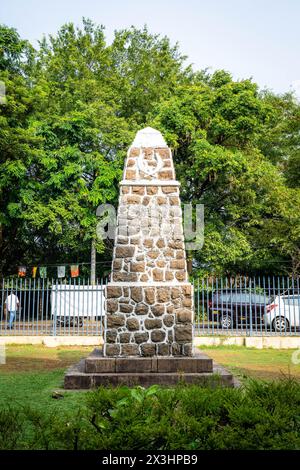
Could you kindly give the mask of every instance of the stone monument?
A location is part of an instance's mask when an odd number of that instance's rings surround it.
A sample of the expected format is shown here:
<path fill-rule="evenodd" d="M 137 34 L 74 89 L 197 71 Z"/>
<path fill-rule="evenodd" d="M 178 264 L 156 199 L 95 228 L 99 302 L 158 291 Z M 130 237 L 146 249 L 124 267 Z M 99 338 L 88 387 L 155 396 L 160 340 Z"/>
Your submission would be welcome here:
<path fill-rule="evenodd" d="M 97 349 L 87 358 L 68 370 L 65 376 L 65 389 L 84 389 L 103 384 L 116 385 L 120 384 L 148 386 L 154 384 L 174 385 L 180 380 L 190 383 L 219 383 L 230 386 L 234 385 L 232 375 L 218 366 L 214 365 L 212 360 L 197 349 L 193 350 L 193 290 L 188 278 L 184 245 L 184 238 L 179 191 L 180 185 L 176 178 L 171 152 L 160 132 L 149 127 L 138 132 L 128 152 L 124 168 L 123 178 L 121 182 L 113 256 L 111 279 L 106 288 L 106 311 L 104 327 L 104 344 L 102 350 Z"/>
<path fill-rule="evenodd" d="M 182 224 L 182 218 L 179 194 L 179 184 L 176 180 L 171 151 L 166 144 L 160 132 L 148 127 L 138 132 L 128 152 L 121 183 L 111 281 L 107 286 L 106 319 L 104 339 L 104 356 L 192 356 L 193 319 L 193 299 L 192 286 L 188 281 Z"/>

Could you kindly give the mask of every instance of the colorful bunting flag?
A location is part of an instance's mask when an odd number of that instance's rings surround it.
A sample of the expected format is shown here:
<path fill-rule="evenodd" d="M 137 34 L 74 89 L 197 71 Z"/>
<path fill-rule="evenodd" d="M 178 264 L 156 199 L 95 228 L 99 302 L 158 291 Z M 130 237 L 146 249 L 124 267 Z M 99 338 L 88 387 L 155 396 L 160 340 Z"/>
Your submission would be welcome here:
<path fill-rule="evenodd" d="M 74 278 L 79 276 L 79 265 L 71 265 L 71 277 Z"/>
<path fill-rule="evenodd" d="M 26 277 L 26 266 L 19 266 L 18 269 L 18 277 Z"/>
<path fill-rule="evenodd" d="M 58 266 L 57 269 L 57 277 L 60 278 L 64 278 L 65 276 L 65 266 Z"/>
<path fill-rule="evenodd" d="M 32 278 L 36 278 L 37 268 L 35 265 L 33 268 L 32 266 Z"/>

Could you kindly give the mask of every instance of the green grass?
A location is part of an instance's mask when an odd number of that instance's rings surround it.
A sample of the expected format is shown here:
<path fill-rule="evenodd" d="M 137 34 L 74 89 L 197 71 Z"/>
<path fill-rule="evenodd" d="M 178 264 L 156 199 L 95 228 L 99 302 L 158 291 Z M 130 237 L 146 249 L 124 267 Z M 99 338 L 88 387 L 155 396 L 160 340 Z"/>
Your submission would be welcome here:
<path fill-rule="evenodd" d="M 287 380 L 286 376 L 300 378 L 299 366 L 291 365 L 292 350 L 262 350 L 225 346 L 201 348 L 210 356 L 243 378 L 244 387 L 237 389 L 208 389 L 195 386 L 179 386 L 170 390 L 154 386 L 147 390 L 125 388 L 109 389 L 101 388 L 94 392 L 61 391 L 65 368 L 89 354 L 92 348 L 74 347 L 47 348 L 42 346 L 7 346 L 7 363 L 0 366 L 0 449 L 106 449 L 125 450 L 142 449 L 146 450 L 199 449 L 300 449 L 299 431 L 300 421 L 300 385 L 298 380 Z M 253 381 L 251 377 L 267 379 L 267 382 Z M 53 394 L 56 389 L 61 395 Z"/>
<path fill-rule="evenodd" d="M 67 367 L 79 361 L 82 357 L 86 357 L 90 353 L 93 348 L 64 347 L 52 348 L 48 348 L 43 346 L 21 345 L 22 346 L 9 345 L 6 349 L 6 365 L 0 365 L 0 406 L 10 404 L 14 406 L 34 406 L 35 409 L 42 409 L 48 412 L 54 413 L 63 410 L 76 410 L 83 405 L 82 395 L 86 392 L 64 392 L 64 399 L 53 399 L 52 395 L 54 391 L 63 387 L 63 380 L 65 371 Z"/>
<path fill-rule="evenodd" d="M 292 377 L 300 381 L 300 364 L 293 364 L 292 359 L 292 355 L 295 350 L 293 349 L 286 350 L 282 349 L 259 349 L 234 346 L 209 346 L 200 348 L 217 362 L 223 365 L 237 375 L 243 378 L 253 378 L 267 380 L 276 380 L 285 377 Z"/>

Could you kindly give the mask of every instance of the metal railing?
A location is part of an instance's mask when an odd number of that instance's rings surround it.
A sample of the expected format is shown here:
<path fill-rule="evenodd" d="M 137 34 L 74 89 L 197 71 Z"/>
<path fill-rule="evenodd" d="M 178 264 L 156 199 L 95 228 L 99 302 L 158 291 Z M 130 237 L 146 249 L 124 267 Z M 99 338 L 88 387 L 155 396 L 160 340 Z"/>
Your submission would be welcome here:
<path fill-rule="evenodd" d="M 68 335 L 88 335 L 95 336 L 102 335 L 103 330 L 104 306 L 104 291 L 105 283 L 102 279 L 97 281 L 94 285 L 90 284 L 89 280 L 77 278 L 67 280 L 41 279 L 28 279 L 3 279 L 0 283 L 0 335 L 51 335 L 55 336 Z"/>
<path fill-rule="evenodd" d="M 299 278 L 267 276 L 256 277 L 242 276 L 235 277 L 198 279 L 194 281 L 195 311 L 195 334 L 202 335 L 232 335 L 241 336 L 300 335 L 300 291 Z"/>
<path fill-rule="evenodd" d="M 194 280 L 194 326 L 196 335 L 230 335 L 241 336 L 250 335 L 259 336 L 280 335 L 284 336 L 300 335 L 300 278 L 265 276 L 260 277 L 236 276 L 237 277 L 219 278 L 213 277 Z M 104 291 L 106 281 L 102 279 L 91 285 L 88 279 L 76 278 L 67 280 L 19 278 L 21 279 L 0 279 L 0 335 L 51 335 L 55 336 L 70 335 L 98 336 L 103 334 L 103 319 L 105 314 Z"/>

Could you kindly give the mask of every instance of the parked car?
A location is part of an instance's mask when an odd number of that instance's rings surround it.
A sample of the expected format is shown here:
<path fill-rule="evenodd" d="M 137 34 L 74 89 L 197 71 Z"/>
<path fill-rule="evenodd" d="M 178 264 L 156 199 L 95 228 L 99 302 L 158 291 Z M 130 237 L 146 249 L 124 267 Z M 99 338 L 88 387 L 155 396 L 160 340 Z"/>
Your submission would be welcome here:
<path fill-rule="evenodd" d="M 212 320 L 217 321 L 222 329 L 229 329 L 244 322 L 250 326 L 250 322 L 254 325 L 260 324 L 263 320 L 266 308 L 270 301 L 270 299 L 266 295 L 248 292 L 226 292 L 223 291 L 213 294 L 211 301 L 208 302 L 208 306 L 209 318 Z"/>
<path fill-rule="evenodd" d="M 271 328 L 277 332 L 281 332 L 290 331 L 291 328 L 295 329 L 300 327 L 300 295 L 281 295 L 274 298 L 266 308 L 264 316 L 264 321 L 267 326 Z"/>

